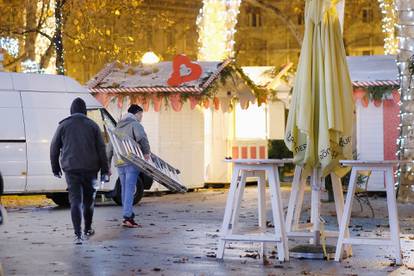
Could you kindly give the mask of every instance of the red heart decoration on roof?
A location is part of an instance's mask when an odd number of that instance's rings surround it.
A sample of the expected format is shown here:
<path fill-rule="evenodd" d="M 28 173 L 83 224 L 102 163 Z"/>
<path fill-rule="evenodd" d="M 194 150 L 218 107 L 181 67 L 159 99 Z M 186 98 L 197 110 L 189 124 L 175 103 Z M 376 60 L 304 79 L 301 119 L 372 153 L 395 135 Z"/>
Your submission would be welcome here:
<path fill-rule="evenodd" d="M 169 86 L 178 86 L 184 83 L 192 81 L 197 80 L 199 79 L 202 73 L 202 69 L 200 65 L 196 63 L 191 62 L 191 61 L 187 56 L 183 55 L 178 55 L 174 57 L 173 62 L 173 71 L 170 77 L 167 82 Z M 183 64 L 186 67 L 191 71 L 190 74 L 182 76 L 180 70 L 180 69 Z"/>

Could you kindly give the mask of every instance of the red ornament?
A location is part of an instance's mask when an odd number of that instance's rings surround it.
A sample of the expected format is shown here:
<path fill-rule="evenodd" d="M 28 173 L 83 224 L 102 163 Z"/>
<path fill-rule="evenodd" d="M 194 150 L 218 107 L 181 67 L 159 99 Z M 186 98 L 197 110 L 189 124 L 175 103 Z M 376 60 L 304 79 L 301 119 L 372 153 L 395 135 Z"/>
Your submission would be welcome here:
<path fill-rule="evenodd" d="M 119 95 L 117 97 L 117 105 L 119 109 L 122 109 L 123 105 L 124 97 Z"/>
<path fill-rule="evenodd" d="M 369 98 L 366 96 L 364 96 L 361 100 L 361 102 L 364 108 L 365 106 L 365 108 L 368 107 L 369 103 Z"/>
<path fill-rule="evenodd" d="M 144 94 L 145 95 L 140 95 L 135 99 L 135 103 L 139 104 L 143 109 L 146 113 L 149 110 L 150 102 L 149 98 Z"/>
<path fill-rule="evenodd" d="M 218 98 L 216 97 L 215 96 L 213 100 L 214 108 L 215 110 L 219 110 L 220 108 L 220 102 Z"/>
<path fill-rule="evenodd" d="M 178 55 L 174 57 L 173 62 L 173 71 L 170 77 L 167 82 L 169 86 L 178 86 L 184 83 L 199 79 L 202 73 L 202 69 L 200 65 L 196 63 L 191 62 L 191 61 L 187 56 L 183 55 Z M 191 70 L 190 74 L 182 76 L 180 72 L 180 69 L 182 65 L 184 65 Z"/>
<path fill-rule="evenodd" d="M 378 100 L 374 100 L 374 104 L 376 107 L 380 107 L 382 103 L 382 100 L 380 99 L 376 99 Z"/>
<path fill-rule="evenodd" d="M 206 99 L 203 101 L 203 105 L 205 109 L 207 109 L 211 106 L 210 105 L 209 99 Z"/>
<path fill-rule="evenodd" d="M 395 89 L 395 90 L 392 91 L 392 96 L 395 103 L 399 103 L 400 101 L 400 95 L 399 91 Z"/>
<path fill-rule="evenodd" d="M 153 94 L 152 99 L 154 106 L 154 110 L 155 112 L 159 112 L 161 108 L 162 102 L 162 97 L 160 96 L 154 95 Z"/>
<path fill-rule="evenodd" d="M 189 97 L 191 110 L 193 110 L 195 108 L 199 101 L 196 97 L 191 96 Z"/>
<path fill-rule="evenodd" d="M 140 102 L 140 97 L 135 95 L 134 95 L 132 96 L 131 97 L 131 104 L 135 104 L 138 105 L 142 104 Z"/>
<path fill-rule="evenodd" d="M 365 96 L 366 92 L 364 89 L 360 88 L 356 89 L 353 92 L 353 97 L 354 101 L 359 100 L 357 99 L 361 99 Z"/>
<path fill-rule="evenodd" d="M 107 107 L 111 99 L 111 96 L 109 94 L 103 93 L 97 93 L 96 95 L 95 93 L 95 98 L 105 107 Z"/>
<path fill-rule="evenodd" d="M 180 94 L 171 94 L 169 97 L 172 109 L 177 112 L 181 111 L 183 104 L 181 100 Z"/>

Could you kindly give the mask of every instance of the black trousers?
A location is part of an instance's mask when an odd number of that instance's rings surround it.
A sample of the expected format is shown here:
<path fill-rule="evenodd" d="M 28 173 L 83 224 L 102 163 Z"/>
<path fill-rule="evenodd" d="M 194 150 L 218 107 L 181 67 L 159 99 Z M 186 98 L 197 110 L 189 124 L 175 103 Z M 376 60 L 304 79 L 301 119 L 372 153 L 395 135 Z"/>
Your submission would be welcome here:
<path fill-rule="evenodd" d="M 82 232 L 81 226 L 82 220 L 82 212 L 85 226 L 84 231 L 91 229 L 92 222 L 94 209 L 94 204 L 96 192 L 94 188 L 94 184 L 97 180 L 97 173 L 70 173 L 66 172 L 65 176 L 68 187 L 70 206 L 71 204 L 71 216 L 74 229 L 75 235 L 79 236 Z"/>

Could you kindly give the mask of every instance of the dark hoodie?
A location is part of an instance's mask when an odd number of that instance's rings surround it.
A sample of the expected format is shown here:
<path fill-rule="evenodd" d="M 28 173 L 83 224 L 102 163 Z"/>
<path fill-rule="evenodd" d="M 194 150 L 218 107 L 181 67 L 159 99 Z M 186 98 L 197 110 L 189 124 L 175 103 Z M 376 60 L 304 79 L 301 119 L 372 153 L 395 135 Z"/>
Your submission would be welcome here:
<path fill-rule="evenodd" d="M 80 98 L 76 98 L 73 102 L 70 109 L 71 115 L 60 122 L 56 132 L 51 142 L 50 155 L 52 170 L 55 174 L 61 172 L 61 167 L 64 172 L 75 173 L 97 173 L 100 169 L 102 174 L 107 174 L 109 170 L 105 149 L 105 144 L 99 126 L 93 121 L 86 116 L 87 111 L 85 102 Z M 60 165 L 59 162 L 59 155 L 60 157 Z"/>

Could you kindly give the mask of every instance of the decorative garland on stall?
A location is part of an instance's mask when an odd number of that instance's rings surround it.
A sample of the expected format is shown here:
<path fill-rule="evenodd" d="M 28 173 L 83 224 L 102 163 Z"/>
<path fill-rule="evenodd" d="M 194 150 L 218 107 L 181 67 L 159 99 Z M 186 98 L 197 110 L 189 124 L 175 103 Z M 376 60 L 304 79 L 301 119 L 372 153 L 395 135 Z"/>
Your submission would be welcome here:
<path fill-rule="evenodd" d="M 368 107 L 369 102 L 372 101 L 376 107 L 381 107 L 382 101 L 388 99 L 392 98 L 397 105 L 400 101 L 400 95 L 398 91 L 398 85 L 387 85 L 385 86 L 380 86 L 358 87 L 354 87 L 353 93 L 353 97 L 354 101 L 360 100 L 362 105 L 365 107 Z"/>
<path fill-rule="evenodd" d="M 236 85 L 236 79 L 242 80 L 252 91 L 259 104 L 266 103 L 268 97 L 275 93 L 268 89 L 257 87 L 234 61 L 228 62 L 219 63 L 217 68 L 224 67 L 216 72 L 217 76 L 213 76 L 213 80 L 211 81 L 212 75 L 207 76 L 202 79 L 200 88 L 201 93 L 187 92 L 178 92 L 163 91 L 163 87 L 158 87 L 144 88 L 147 90 L 157 90 L 161 92 L 152 92 L 128 93 L 128 91 L 123 92 L 116 95 L 109 93 L 94 93 L 95 97 L 106 107 L 109 103 L 117 103 L 118 107 L 123 108 L 125 98 L 131 103 L 142 105 L 144 110 L 148 112 L 151 102 L 155 111 L 159 111 L 163 103 L 166 108 L 171 107 L 175 111 L 180 111 L 185 102 L 190 101 L 192 110 L 198 105 L 207 108 L 212 107 L 219 111 L 221 103 L 218 97 L 218 92 L 220 88 L 230 82 Z M 229 105 L 225 110 L 231 110 L 234 106 L 234 101 L 238 96 L 226 99 Z M 109 87 L 105 87 L 104 89 L 118 88 L 123 89 L 118 83 L 114 83 Z M 244 107 L 248 107 L 248 103 L 244 103 Z M 179 89 L 182 90 L 181 86 Z"/>

